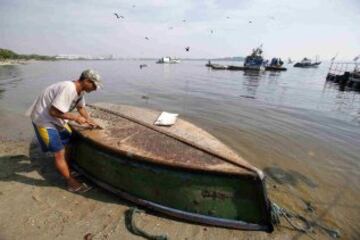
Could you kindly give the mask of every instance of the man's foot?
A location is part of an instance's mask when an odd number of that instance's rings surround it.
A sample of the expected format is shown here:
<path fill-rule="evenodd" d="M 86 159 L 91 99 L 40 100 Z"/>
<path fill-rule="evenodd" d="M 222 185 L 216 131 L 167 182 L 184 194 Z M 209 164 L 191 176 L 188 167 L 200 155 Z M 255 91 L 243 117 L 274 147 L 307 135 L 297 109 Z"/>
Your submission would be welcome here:
<path fill-rule="evenodd" d="M 77 193 L 84 193 L 89 191 L 93 188 L 92 187 L 87 185 L 88 184 L 83 183 L 79 186 L 75 188 L 74 187 L 70 187 L 70 185 L 67 190 L 70 192 Z"/>
<path fill-rule="evenodd" d="M 92 187 L 85 184 L 86 183 L 81 183 L 76 180 L 76 179 L 72 177 L 67 181 L 68 183 L 68 191 L 73 192 L 80 193 L 84 193 L 92 189 Z"/>
<path fill-rule="evenodd" d="M 71 170 L 70 173 L 71 177 L 75 178 L 80 176 L 82 175 L 78 172 L 74 170 Z"/>

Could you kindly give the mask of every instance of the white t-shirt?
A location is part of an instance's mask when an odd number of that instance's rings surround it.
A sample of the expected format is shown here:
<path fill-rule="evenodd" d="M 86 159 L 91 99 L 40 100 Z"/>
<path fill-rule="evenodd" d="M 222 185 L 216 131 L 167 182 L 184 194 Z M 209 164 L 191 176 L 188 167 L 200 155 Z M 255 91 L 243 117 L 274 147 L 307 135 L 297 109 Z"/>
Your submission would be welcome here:
<path fill-rule="evenodd" d="M 49 114 L 49 110 L 52 105 L 57 109 L 64 113 L 68 112 L 72 110 L 78 106 L 82 107 L 85 106 L 85 100 L 83 94 L 78 95 L 76 89 L 75 83 L 71 81 L 62 81 L 49 86 L 42 93 L 35 101 L 32 107 L 30 116 L 33 122 L 38 126 L 47 127 L 62 126 L 67 123 L 67 120 L 54 117 Z"/>

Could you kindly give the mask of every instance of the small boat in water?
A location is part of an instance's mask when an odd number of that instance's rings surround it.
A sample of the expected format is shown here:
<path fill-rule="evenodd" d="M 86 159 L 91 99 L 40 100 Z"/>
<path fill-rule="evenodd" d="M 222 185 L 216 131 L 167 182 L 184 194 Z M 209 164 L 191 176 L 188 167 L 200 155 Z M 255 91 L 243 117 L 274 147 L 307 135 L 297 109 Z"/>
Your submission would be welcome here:
<path fill-rule="evenodd" d="M 285 71 L 288 69 L 284 67 L 282 67 L 284 63 L 281 59 L 282 58 L 272 58 L 271 62 L 269 63 L 271 64 L 267 64 L 266 63 L 265 70 L 272 71 Z"/>
<path fill-rule="evenodd" d="M 208 62 L 204 65 L 207 67 L 211 67 L 212 65 L 211 61 L 209 59 Z"/>
<path fill-rule="evenodd" d="M 90 114 L 103 128 L 94 130 L 86 129 L 73 125 L 73 131 L 78 139 L 73 146 L 72 159 L 76 168 L 87 177 L 100 186 L 124 198 L 144 207 L 178 218 L 193 222 L 231 228 L 251 230 L 272 231 L 273 227 L 271 221 L 271 204 L 267 196 L 262 171 L 249 164 L 232 150 L 209 133 L 194 125 L 180 118 L 170 127 L 155 126 L 154 123 L 160 115 L 159 111 L 135 107 L 105 103 L 100 103 L 88 107 Z"/>
<path fill-rule="evenodd" d="M 171 64 L 180 63 L 180 59 L 176 58 L 167 57 L 163 57 L 159 59 L 156 63 L 161 64 L 167 64 L 165 63 Z"/>
<path fill-rule="evenodd" d="M 314 62 L 311 61 L 311 59 L 305 57 L 302 61 L 298 62 L 294 65 L 294 67 L 298 67 L 305 68 L 316 67 L 321 64 L 321 61 L 317 61 L 317 60 Z"/>

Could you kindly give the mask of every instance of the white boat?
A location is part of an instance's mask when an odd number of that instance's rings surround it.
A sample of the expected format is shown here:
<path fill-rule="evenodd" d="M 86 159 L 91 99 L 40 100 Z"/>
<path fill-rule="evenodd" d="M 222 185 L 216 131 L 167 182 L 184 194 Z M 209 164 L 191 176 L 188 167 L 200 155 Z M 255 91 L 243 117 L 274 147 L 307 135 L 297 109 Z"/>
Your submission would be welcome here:
<path fill-rule="evenodd" d="M 159 59 L 156 63 L 167 63 L 171 64 L 176 63 L 180 63 L 180 59 L 168 57 L 163 57 Z"/>

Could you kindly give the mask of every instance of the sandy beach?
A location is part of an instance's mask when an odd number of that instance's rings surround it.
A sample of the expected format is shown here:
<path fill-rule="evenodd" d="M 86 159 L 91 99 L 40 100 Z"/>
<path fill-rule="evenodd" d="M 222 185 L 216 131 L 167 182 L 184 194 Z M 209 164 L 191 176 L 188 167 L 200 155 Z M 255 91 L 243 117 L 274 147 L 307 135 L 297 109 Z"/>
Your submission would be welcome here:
<path fill-rule="evenodd" d="M 97 188 L 87 193 L 81 195 L 68 192 L 63 181 L 55 169 L 51 156 L 45 156 L 38 151 L 37 145 L 26 141 L 2 141 L 0 148 L 0 165 L 2 169 L 0 185 L 1 212 L 2 220 L 0 224 L 0 240 L 15 239 L 84 239 L 85 235 L 90 234 L 95 239 L 142 239 L 132 234 L 127 230 L 125 222 L 125 212 L 134 205 L 124 201 L 109 193 Z M 285 224 L 271 234 L 259 232 L 249 232 L 191 224 L 169 218 L 165 216 L 159 216 L 153 213 L 136 215 L 136 223 L 143 229 L 152 234 L 167 234 L 170 239 L 304 239 L 312 239 L 301 233 L 292 231 Z"/>
<path fill-rule="evenodd" d="M 2 129 L 3 133 L 0 146 L 0 166 L 2 170 L 0 174 L 0 211 L 1 215 L 0 228 L 0 240 L 17 239 L 143 239 L 130 233 L 126 226 L 125 213 L 133 204 L 120 199 L 112 194 L 96 187 L 91 191 L 82 195 L 71 193 L 67 191 L 63 180 L 55 169 L 51 155 L 43 154 L 32 138 L 32 130 L 25 117 L 17 117 L 13 119 L 6 117 L 0 118 L 3 127 L 12 121 L 12 129 Z M 332 239 L 328 233 L 316 227 L 310 234 L 295 231 L 283 218 L 280 225 L 271 233 L 244 231 L 206 226 L 189 223 L 151 212 L 147 212 L 135 216 L 136 224 L 144 230 L 152 234 L 165 234 L 171 239 L 256 239 Z M 306 211 L 304 202 L 287 194 L 288 187 L 280 185 L 269 179 L 268 184 L 269 196 L 274 201 L 284 203 L 292 209 L 296 209 L 307 217 L 318 220 L 318 224 L 325 221 L 326 225 L 337 226 L 330 215 L 318 218 L 324 211 L 313 205 L 314 210 Z M 355 239 L 350 236 L 355 232 L 342 233 L 342 239 Z"/>

